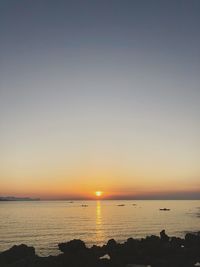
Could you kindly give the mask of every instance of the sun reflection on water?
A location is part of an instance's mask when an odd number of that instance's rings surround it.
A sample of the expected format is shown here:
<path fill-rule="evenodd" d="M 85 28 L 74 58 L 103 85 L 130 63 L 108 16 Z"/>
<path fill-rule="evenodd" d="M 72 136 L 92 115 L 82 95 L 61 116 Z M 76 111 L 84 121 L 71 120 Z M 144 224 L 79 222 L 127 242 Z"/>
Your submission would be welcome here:
<path fill-rule="evenodd" d="M 104 234 L 102 220 L 102 214 L 101 201 L 98 200 L 96 203 L 96 241 L 98 242 L 104 240 Z"/>

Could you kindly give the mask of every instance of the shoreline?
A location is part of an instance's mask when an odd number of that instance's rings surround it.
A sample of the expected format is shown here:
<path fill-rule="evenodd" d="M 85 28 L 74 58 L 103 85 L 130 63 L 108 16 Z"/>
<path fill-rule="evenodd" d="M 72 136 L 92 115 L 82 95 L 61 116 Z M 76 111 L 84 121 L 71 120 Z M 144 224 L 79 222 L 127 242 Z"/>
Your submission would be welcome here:
<path fill-rule="evenodd" d="M 139 239 L 129 238 L 123 243 L 117 243 L 114 239 L 110 239 L 105 245 L 101 246 L 94 245 L 91 247 L 87 247 L 83 241 L 79 239 L 75 239 L 64 243 L 59 243 L 58 247 L 61 253 L 56 256 L 51 256 L 43 257 L 36 255 L 35 248 L 23 244 L 14 246 L 7 250 L 0 252 L 0 266 L 5 267 L 58 267 L 127 267 L 145 266 L 158 267 L 189 267 L 200 266 L 200 245 L 200 231 L 196 233 L 186 233 L 185 238 L 175 237 L 169 237 L 163 229 L 158 237 L 154 235 Z"/>

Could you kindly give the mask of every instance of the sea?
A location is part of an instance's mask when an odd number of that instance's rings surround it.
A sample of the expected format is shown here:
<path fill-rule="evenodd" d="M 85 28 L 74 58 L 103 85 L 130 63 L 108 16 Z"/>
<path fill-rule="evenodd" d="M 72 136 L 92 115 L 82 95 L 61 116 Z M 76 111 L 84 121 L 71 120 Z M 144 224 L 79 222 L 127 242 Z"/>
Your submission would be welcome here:
<path fill-rule="evenodd" d="M 95 201 L 0 201 L 0 253 L 14 245 L 21 244 L 26 244 L 30 246 L 34 246 L 37 254 L 41 256 L 54 255 L 59 254 L 58 243 L 62 242 L 66 242 L 73 239 L 80 239 L 84 241 L 88 247 L 95 245 L 102 245 L 112 238 L 119 242 L 124 242 L 128 237 L 138 238 L 142 238 L 148 235 L 159 235 L 160 231 L 164 229 L 169 236 L 173 236 L 184 237 L 187 232 L 196 232 L 200 231 L 200 200 L 117 200 L 99 200 Z M 159 209 L 166 208 L 171 210 L 163 211 Z"/>

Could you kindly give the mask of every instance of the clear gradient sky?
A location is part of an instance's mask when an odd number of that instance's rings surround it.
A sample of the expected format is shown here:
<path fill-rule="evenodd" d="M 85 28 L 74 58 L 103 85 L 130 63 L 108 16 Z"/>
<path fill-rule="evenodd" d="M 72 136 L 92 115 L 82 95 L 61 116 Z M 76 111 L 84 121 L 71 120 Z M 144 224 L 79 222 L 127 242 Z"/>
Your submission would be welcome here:
<path fill-rule="evenodd" d="M 45 198 L 91 198 L 95 190 L 103 190 L 105 198 L 200 198 L 200 193 L 200 0 L 164 1 L 145 0 L 90 0 L 57 1 L 45 0 L 0 0 L 0 195 L 31 196 Z"/>

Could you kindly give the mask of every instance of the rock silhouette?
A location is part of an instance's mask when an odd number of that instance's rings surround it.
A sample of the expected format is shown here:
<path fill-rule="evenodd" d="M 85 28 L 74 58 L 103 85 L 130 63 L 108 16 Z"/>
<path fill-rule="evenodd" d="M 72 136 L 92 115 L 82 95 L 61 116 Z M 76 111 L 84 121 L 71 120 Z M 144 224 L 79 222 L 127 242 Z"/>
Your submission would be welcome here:
<path fill-rule="evenodd" d="M 34 259 L 35 255 L 35 250 L 33 247 L 29 247 L 23 244 L 17 246 L 16 245 L 12 247 L 8 250 L 1 253 L 0 254 L 0 266 L 11 266 L 8 264 L 16 263 L 14 262 L 19 262 L 23 260 L 24 261 L 32 259 Z"/>
<path fill-rule="evenodd" d="M 82 240 L 77 239 L 64 243 L 58 244 L 58 248 L 62 253 L 57 256 L 40 257 L 35 254 L 35 250 L 33 247 L 29 247 L 23 244 L 18 246 L 14 246 L 8 250 L 0 253 L 0 266 L 3 267 L 117 267 L 140 266 L 163 267 L 190 267 L 199 266 L 197 262 L 200 262 L 200 233 L 193 234 L 187 233 L 184 239 L 176 237 L 169 237 L 163 229 L 160 233 L 160 237 L 152 235 L 141 239 L 128 238 L 126 242 L 122 243 L 118 243 L 113 239 L 108 240 L 107 244 L 100 246 L 95 245 L 88 249 Z"/>
<path fill-rule="evenodd" d="M 73 239 L 75 240 L 72 240 L 66 243 L 59 243 L 58 246 L 60 251 L 66 253 L 75 253 L 79 251 L 87 249 L 86 248 L 85 243 L 81 240 L 77 239 Z"/>

